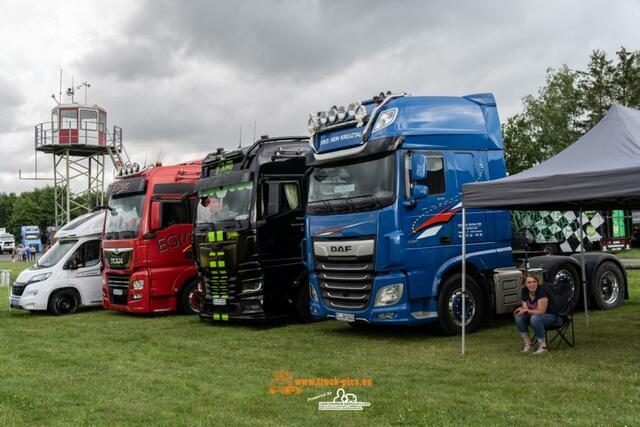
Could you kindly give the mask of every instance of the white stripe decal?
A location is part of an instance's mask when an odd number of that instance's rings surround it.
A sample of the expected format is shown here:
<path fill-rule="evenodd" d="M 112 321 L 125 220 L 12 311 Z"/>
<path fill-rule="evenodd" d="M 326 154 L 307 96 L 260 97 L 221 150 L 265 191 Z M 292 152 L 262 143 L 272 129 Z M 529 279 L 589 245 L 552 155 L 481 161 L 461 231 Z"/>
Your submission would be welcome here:
<path fill-rule="evenodd" d="M 419 239 L 423 239 L 421 238 L 431 237 L 435 235 L 439 232 L 442 227 L 442 225 L 438 225 L 440 226 L 436 226 L 428 228 L 416 238 Z"/>

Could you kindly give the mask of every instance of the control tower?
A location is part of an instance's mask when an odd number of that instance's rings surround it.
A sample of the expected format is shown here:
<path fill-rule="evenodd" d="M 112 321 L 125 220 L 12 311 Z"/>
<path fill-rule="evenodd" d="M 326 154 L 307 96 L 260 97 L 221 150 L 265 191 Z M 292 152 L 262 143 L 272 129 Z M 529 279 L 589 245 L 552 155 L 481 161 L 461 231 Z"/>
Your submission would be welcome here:
<path fill-rule="evenodd" d="M 69 104 L 59 104 L 51 110 L 51 120 L 35 125 L 35 151 L 44 153 L 53 154 L 55 201 L 55 219 L 57 228 L 65 224 L 78 214 L 86 213 L 93 208 L 104 204 L 104 180 L 106 155 L 110 158 L 116 168 L 128 164 L 128 156 L 122 144 L 122 129 L 115 125 L 110 132 L 107 126 L 107 112 L 97 105 L 87 105 L 73 102 Z"/>

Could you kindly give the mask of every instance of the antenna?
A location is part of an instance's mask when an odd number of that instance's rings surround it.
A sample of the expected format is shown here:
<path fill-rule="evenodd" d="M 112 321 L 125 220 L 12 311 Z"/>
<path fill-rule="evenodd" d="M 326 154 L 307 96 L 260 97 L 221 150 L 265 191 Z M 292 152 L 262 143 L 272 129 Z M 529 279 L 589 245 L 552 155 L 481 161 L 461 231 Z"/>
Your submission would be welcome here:
<path fill-rule="evenodd" d="M 62 100 L 62 67 L 60 70 L 59 88 L 59 98 L 61 102 Z"/>
<path fill-rule="evenodd" d="M 82 89 L 80 88 L 84 87 L 85 94 L 84 92 L 85 97 L 84 100 L 84 104 L 87 105 L 87 91 L 90 86 L 91 88 L 91 85 L 87 82 L 86 81 L 77 86 L 77 89 Z"/>
<path fill-rule="evenodd" d="M 71 97 L 71 103 L 74 103 L 74 98 L 75 88 L 73 80 L 73 75 L 72 77 L 72 84 L 70 88 L 67 88 L 66 95 Z"/>
<path fill-rule="evenodd" d="M 161 145 L 160 149 L 159 154 L 158 154 L 156 162 L 155 161 L 155 166 L 161 166 L 162 162 L 163 145 L 162 147 Z"/>
<path fill-rule="evenodd" d="M 254 119 L 253 133 L 252 142 L 256 141 L 255 140 L 256 130 L 256 122 Z"/>
<path fill-rule="evenodd" d="M 239 134 L 239 143 L 238 148 L 241 148 L 242 140 L 242 125 L 240 125 Z"/>

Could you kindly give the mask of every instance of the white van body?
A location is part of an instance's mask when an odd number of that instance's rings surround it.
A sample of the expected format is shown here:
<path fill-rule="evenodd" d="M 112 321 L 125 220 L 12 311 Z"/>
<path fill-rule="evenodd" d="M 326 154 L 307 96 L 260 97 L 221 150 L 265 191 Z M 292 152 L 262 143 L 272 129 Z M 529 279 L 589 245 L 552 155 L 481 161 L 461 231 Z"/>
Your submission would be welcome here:
<path fill-rule="evenodd" d="M 102 304 L 102 290 L 103 284 L 100 259 L 102 234 L 105 212 L 99 211 L 80 216 L 62 227 L 56 234 L 57 243 L 43 255 L 34 266 L 20 273 L 11 288 L 9 303 L 12 308 L 19 308 L 32 311 L 47 310 L 54 314 L 69 314 L 75 312 L 80 306 L 93 306 Z"/>

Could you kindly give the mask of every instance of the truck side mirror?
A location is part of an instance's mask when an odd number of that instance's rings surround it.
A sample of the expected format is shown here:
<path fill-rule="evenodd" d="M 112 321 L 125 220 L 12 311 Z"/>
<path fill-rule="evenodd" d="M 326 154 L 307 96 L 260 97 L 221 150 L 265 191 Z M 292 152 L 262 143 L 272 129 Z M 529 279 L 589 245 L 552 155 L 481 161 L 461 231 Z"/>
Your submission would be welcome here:
<path fill-rule="evenodd" d="M 427 197 L 428 195 L 428 188 L 426 185 L 414 184 L 412 190 L 411 189 L 411 194 L 414 199 L 422 199 Z"/>
<path fill-rule="evenodd" d="M 151 206 L 151 223 L 150 225 L 151 231 L 155 231 L 161 229 L 161 215 L 160 202 L 156 201 L 152 201 Z"/>
<path fill-rule="evenodd" d="M 427 160 L 425 155 L 421 154 L 412 154 L 412 181 L 419 181 L 427 179 Z"/>
<path fill-rule="evenodd" d="M 66 265 L 67 269 L 71 270 L 75 270 L 78 269 L 78 264 L 75 258 L 71 258 L 67 263 Z"/>

